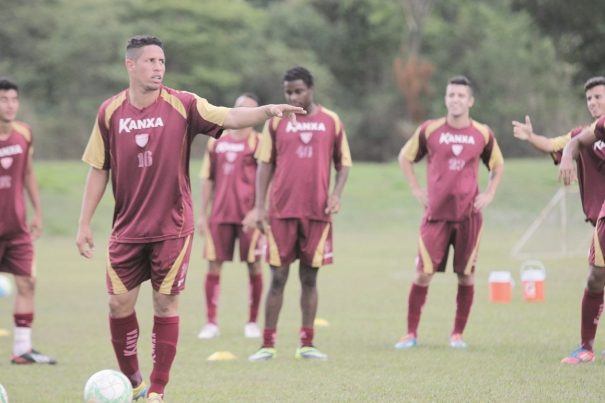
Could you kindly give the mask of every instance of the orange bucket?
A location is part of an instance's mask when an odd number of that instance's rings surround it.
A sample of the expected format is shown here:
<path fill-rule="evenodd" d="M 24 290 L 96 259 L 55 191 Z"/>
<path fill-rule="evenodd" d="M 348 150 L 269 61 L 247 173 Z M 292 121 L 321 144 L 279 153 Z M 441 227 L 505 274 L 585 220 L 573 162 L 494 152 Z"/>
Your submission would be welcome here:
<path fill-rule="evenodd" d="M 512 298 L 512 294 L 513 282 L 511 273 L 506 271 L 492 271 L 489 276 L 489 298 L 491 302 L 496 303 L 507 303 L 511 302 Z"/>
<path fill-rule="evenodd" d="M 520 275 L 522 284 L 524 300 L 528 302 L 539 302 L 544 300 L 545 268 L 541 261 L 531 260 L 522 263 Z"/>

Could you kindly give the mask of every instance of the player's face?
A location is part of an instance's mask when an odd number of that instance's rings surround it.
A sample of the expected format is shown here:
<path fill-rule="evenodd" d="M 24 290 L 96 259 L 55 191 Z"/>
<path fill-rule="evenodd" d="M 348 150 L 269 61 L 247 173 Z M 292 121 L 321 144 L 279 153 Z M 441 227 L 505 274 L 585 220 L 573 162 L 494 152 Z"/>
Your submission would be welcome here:
<path fill-rule="evenodd" d="M 586 91 L 586 97 L 587 107 L 591 115 L 595 119 L 599 118 L 605 114 L 605 85 L 598 85 Z"/>
<path fill-rule="evenodd" d="M 165 56 L 162 48 L 155 45 L 151 45 L 142 47 L 135 59 L 126 58 L 126 64 L 130 77 L 134 84 L 146 91 L 155 91 L 159 89 L 162 83 L 165 72 Z"/>
<path fill-rule="evenodd" d="M 469 87 L 465 85 L 453 84 L 448 84 L 446 89 L 445 104 L 449 115 L 453 117 L 459 117 L 467 115 L 474 102 L 474 98 Z"/>
<path fill-rule="evenodd" d="M 12 89 L 10 90 L 0 90 L 0 121 L 7 123 L 11 122 L 15 119 L 19 109 L 19 99 L 18 92 Z"/>
<path fill-rule="evenodd" d="M 303 80 L 299 80 L 289 81 L 284 81 L 284 95 L 286 100 L 288 104 L 301 107 L 307 110 L 313 101 L 313 89 L 308 87 Z"/>

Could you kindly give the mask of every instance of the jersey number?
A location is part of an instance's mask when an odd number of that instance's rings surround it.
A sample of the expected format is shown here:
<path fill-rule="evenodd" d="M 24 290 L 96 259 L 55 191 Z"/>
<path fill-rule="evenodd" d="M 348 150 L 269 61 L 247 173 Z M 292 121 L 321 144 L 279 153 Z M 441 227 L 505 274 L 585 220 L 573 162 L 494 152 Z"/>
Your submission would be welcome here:
<path fill-rule="evenodd" d="M 313 156 L 313 150 L 312 146 L 306 145 L 301 145 L 297 148 L 296 153 L 299 158 L 312 158 Z"/>
<path fill-rule="evenodd" d="M 138 153 L 138 167 L 140 168 L 149 167 L 152 165 L 153 161 L 152 156 L 152 152 L 150 151 L 144 151 L 146 152 Z"/>

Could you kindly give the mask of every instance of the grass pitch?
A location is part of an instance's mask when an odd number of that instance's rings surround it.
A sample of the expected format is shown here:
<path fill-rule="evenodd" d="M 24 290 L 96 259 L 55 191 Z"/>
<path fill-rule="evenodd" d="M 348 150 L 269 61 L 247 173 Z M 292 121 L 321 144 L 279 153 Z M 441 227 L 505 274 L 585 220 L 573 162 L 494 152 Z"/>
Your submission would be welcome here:
<path fill-rule="evenodd" d="M 487 209 L 478 265 L 475 301 L 465 336 L 470 348 L 464 351 L 449 349 L 447 341 L 454 317 L 456 281 L 451 271 L 433 279 L 419 329 L 419 347 L 409 351 L 394 351 L 393 345 L 404 331 L 407 296 L 412 275 L 421 209 L 411 196 L 396 165 L 355 164 L 343 200 L 343 210 L 335 219 L 335 264 L 322 269 L 319 278 L 320 302 L 318 316 L 330 322 L 328 327 L 316 327 L 316 345 L 330 356 L 328 362 L 301 362 L 294 359 L 300 321 L 298 275 L 293 266 L 278 329 L 278 358 L 272 362 L 249 363 L 246 357 L 257 349 L 260 342 L 242 337 L 247 308 L 247 274 L 242 264 L 229 264 L 224 267 L 219 312 L 220 338 L 202 342 L 195 337 L 204 320 L 203 281 L 206 265 L 201 258 L 201 237 L 195 239 L 187 286 L 181 300 L 181 339 L 166 396 L 168 402 L 263 402 L 460 401 L 602 401 L 601 383 L 605 360 L 599 357 L 592 365 L 564 366 L 558 362 L 579 343 L 580 302 L 586 274 L 586 259 L 582 256 L 559 259 L 543 259 L 547 269 L 546 300 L 542 303 L 524 303 L 519 286 L 514 289 L 512 304 L 499 305 L 488 302 L 488 273 L 493 270 L 511 270 L 518 283 L 520 261 L 509 257 L 513 244 L 557 189 L 555 168 L 546 159 L 507 161 L 505 176 L 494 204 Z M 103 368 L 117 368 L 109 340 L 104 275 L 105 247 L 111 216 L 111 194 L 109 190 L 95 218 L 96 257 L 88 262 L 78 255 L 74 240 L 86 167 L 78 162 L 44 162 L 37 165 L 45 210 L 46 233 L 36 244 L 39 279 L 33 346 L 58 358 L 59 365 L 18 367 L 9 364 L 12 337 L 0 337 L 0 383 L 6 387 L 11 402 L 80 402 L 87 377 Z M 147 378 L 151 369 L 150 340 L 152 317 L 149 284 L 144 284 L 137 311 L 141 327 L 139 350 L 142 371 Z M 0 299 L 0 327 L 12 329 L 12 298 Z M 216 351 L 229 351 L 237 357 L 232 361 L 207 362 L 206 358 Z M 604 349 L 603 338 L 597 335 L 596 350 Z M 589 227 L 576 220 L 573 224 L 581 229 Z M 196 173 L 200 162 L 193 164 L 192 173 Z M 199 186 L 194 178 L 196 199 Z"/>

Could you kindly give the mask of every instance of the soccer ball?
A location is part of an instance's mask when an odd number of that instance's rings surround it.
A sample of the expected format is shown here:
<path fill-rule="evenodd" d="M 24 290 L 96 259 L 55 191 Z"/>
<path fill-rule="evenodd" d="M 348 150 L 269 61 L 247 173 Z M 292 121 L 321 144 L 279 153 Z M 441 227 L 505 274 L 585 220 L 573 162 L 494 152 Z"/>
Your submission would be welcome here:
<path fill-rule="evenodd" d="M 0 274 L 0 298 L 9 296 L 12 292 L 13 286 L 10 277 L 4 274 Z"/>
<path fill-rule="evenodd" d="M 132 387 L 130 382 L 127 377 L 120 372 L 114 370 L 106 369 L 93 374 L 88 380 L 84 389 L 84 403 L 130 403 L 132 400 Z"/>
<path fill-rule="evenodd" d="M 8 403 L 8 395 L 6 390 L 0 383 L 0 403 Z"/>

